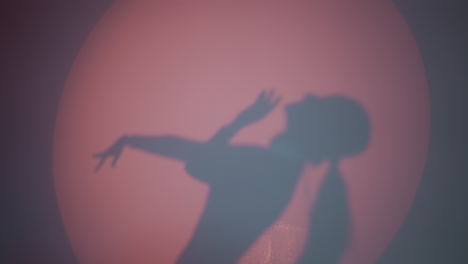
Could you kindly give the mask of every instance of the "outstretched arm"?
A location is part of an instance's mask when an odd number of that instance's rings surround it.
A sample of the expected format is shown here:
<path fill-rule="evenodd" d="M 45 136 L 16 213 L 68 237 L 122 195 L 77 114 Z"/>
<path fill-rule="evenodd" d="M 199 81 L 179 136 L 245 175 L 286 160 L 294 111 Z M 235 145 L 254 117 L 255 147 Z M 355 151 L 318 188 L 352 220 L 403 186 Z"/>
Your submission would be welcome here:
<path fill-rule="evenodd" d="M 189 159 L 195 155 L 200 147 L 202 143 L 197 142 L 173 136 L 127 136 L 127 145 L 130 147 L 148 152 L 154 154 L 161 155 L 166 157 L 180 160 L 185 161 Z"/>
<path fill-rule="evenodd" d="M 98 171 L 108 158 L 112 158 L 112 167 L 115 166 L 123 150 L 126 146 L 145 151 L 150 153 L 164 156 L 170 158 L 186 161 L 194 157 L 199 154 L 203 143 L 188 140 L 172 136 L 129 136 L 125 135 L 116 140 L 108 149 L 100 153 L 93 155 L 100 160 L 95 170 Z M 232 137 L 242 128 L 259 120 L 272 111 L 279 102 L 281 98 L 275 96 L 273 91 L 267 92 L 263 91 L 252 105 L 239 114 L 231 124 L 223 127 L 210 139 L 210 143 L 221 144 L 227 144 Z"/>
<path fill-rule="evenodd" d="M 194 141 L 183 139 L 178 137 L 170 136 L 130 136 L 126 135 L 121 137 L 105 151 L 94 155 L 94 157 L 99 158 L 100 161 L 96 168 L 97 172 L 107 159 L 108 157 L 113 159 L 111 166 L 114 167 L 123 150 L 126 146 L 145 151 L 150 153 L 184 161 L 186 161 L 192 157 L 194 157 L 202 144 Z"/>
<path fill-rule="evenodd" d="M 221 144 L 227 144 L 232 137 L 244 127 L 258 121 L 272 111 L 276 106 L 280 102 L 281 98 L 274 95 L 274 91 L 272 90 L 268 92 L 262 91 L 254 103 L 246 109 L 239 114 L 234 121 L 227 125 L 222 127 L 210 140 L 210 143 Z"/>

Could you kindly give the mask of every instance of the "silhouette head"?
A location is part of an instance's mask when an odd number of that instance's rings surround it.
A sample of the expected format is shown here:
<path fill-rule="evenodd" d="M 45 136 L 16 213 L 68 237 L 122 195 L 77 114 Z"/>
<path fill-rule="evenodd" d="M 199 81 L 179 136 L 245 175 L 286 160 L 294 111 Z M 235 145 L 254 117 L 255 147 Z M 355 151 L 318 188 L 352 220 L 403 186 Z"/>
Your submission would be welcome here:
<path fill-rule="evenodd" d="M 292 149 L 310 162 L 317 164 L 324 160 L 331 160 L 336 161 L 345 156 L 356 154 L 364 150 L 369 140 L 370 126 L 367 114 L 363 108 L 356 102 L 348 98 L 340 96 L 318 97 L 311 95 L 307 95 L 301 101 L 286 106 L 287 122 L 286 130 L 274 140 L 273 145 L 282 142 L 278 145 L 290 145 Z"/>

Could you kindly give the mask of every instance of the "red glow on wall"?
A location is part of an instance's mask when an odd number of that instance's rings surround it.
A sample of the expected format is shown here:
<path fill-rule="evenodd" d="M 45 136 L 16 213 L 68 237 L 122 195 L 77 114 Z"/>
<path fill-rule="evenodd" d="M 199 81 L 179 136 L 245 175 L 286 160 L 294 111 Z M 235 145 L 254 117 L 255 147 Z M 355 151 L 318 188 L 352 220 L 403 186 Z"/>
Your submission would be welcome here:
<path fill-rule="evenodd" d="M 352 239 L 341 263 L 373 263 L 389 243 L 407 215 L 419 183 L 425 160 L 429 134 L 429 103 L 424 70 L 416 44 L 405 22 L 391 1 L 340 1 L 225 1 L 196 1 L 180 3 L 173 1 L 136 1 L 118 2 L 107 13 L 89 37 L 77 59 L 64 90 L 56 125 L 54 166 L 57 192 L 64 221 L 73 247 L 81 263 L 172 263 L 182 251 L 194 229 L 204 206 L 208 187 L 187 175 L 182 163 L 126 149 L 116 168 L 104 168 L 98 175 L 93 172 L 96 162 L 91 155 L 107 146 L 124 133 L 149 134 L 153 135 L 172 134 L 196 140 L 207 140 L 221 126 L 229 122 L 264 89 L 273 88 L 284 98 L 280 106 L 266 119 L 244 130 L 234 138 L 233 143 L 246 143 L 264 146 L 285 127 L 284 105 L 298 100 L 307 93 L 323 96 L 336 94 L 349 97 L 363 105 L 371 121 L 371 136 L 368 148 L 362 153 L 343 161 L 340 166 L 348 188 L 352 222 Z M 302 176 L 289 206 L 274 226 L 264 233 L 240 262 L 245 263 L 292 263 L 300 253 L 307 224 L 307 208 L 312 205 L 328 163 L 317 166 L 309 166 Z"/>

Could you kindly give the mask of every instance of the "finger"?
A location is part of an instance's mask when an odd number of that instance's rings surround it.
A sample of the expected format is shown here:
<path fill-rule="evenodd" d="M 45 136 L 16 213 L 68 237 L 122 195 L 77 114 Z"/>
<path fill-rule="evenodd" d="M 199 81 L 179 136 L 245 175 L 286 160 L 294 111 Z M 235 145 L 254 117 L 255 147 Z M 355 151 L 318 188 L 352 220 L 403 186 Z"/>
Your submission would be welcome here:
<path fill-rule="evenodd" d="M 107 158 L 102 158 L 98 164 L 95 169 L 95 172 L 98 172 L 104 163 L 106 159 Z"/>
<path fill-rule="evenodd" d="M 267 94 L 265 90 L 264 90 L 260 93 L 259 98 L 259 100 L 263 100 L 266 96 L 266 94 Z"/>
<path fill-rule="evenodd" d="M 268 91 L 267 96 L 268 101 L 271 101 L 274 95 L 274 89 L 272 89 Z"/>
<path fill-rule="evenodd" d="M 273 107 L 274 107 L 280 103 L 282 99 L 282 97 L 278 96 L 280 97 L 275 98 L 272 103 Z"/>
<path fill-rule="evenodd" d="M 114 157 L 111 165 L 113 167 L 115 167 L 116 164 L 122 152 L 123 151 L 119 151 Z"/>

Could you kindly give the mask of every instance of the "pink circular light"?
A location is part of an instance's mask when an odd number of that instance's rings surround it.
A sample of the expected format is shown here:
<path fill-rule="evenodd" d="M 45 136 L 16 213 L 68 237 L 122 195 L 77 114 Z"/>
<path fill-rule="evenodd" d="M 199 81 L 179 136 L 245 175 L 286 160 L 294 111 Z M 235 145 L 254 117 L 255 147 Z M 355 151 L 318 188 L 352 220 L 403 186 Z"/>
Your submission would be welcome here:
<path fill-rule="evenodd" d="M 283 98 L 282 104 L 266 119 L 240 132 L 232 142 L 266 146 L 274 136 L 285 128 L 284 104 L 296 101 L 307 93 L 318 95 L 344 95 L 360 103 L 368 113 L 371 123 L 370 143 L 365 151 L 343 161 L 340 168 L 347 184 L 352 222 L 352 237 L 341 263 L 373 263 L 389 243 L 405 218 L 415 195 L 424 165 L 429 135 L 429 102 L 424 70 L 416 44 L 400 13 L 391 1 L 342 1 L 274 1 L 183 2 L 139 1 L 118 2 L 108 11 L 89 37 L 75 63 L 63 93 L 56 126 L 54 167 L 57 193 L 65 225 L 73 247 L 81 263 L 172 263 L 182 251 L 195 228 L 206 199 L 208 187 L 187 175 L 183 163 L 126 149 L 116 168 L 106 167 L 95 175 L 96 160 L 91 159 L 92 154 L 103 149 L 124 133 L 149 134 L 153 135 L 172 134 L 196 140 L 207 140 L 220 127 L 228 123 L 265 88 L 274 88 Z M 319 166 L 308 166 L 287 209 L 274 225 L 262 235 L 240 262 L 245 263 L 269 263 L 275 259 L 281 263 L 294 263 L 303 246 L 307 224 L 307 208 L 312 205 L 328 164 L 324 163 Z"/>

